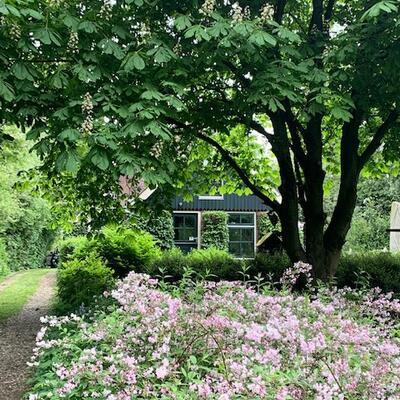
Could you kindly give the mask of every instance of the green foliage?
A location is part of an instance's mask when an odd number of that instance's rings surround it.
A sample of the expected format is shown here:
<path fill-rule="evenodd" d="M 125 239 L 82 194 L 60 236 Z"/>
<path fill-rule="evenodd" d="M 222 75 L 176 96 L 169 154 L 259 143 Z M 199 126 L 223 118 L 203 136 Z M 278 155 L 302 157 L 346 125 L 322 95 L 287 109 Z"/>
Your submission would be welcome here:
<path fill-rule="evenodd" d="M 59 241 L 55 244 L 55 248 L 58 250 L 60 263 L 62 264 L 70 259 L 74 253 L 77 253 L 87 244 L 88 240 L 85 236 L 71 236 Z"/>
<path fill-rule="evenodd" d="M 208 211 L 203 213 L 202 214 L 202 229 L 201 244 L 202 248 L 207 249 L 213 247 L 213 248 L 228 251 L 229 237 L 229 232 L 227 224 L 228 220 L 228 213 L 221 211 Z"/>
<path fill-rule="evenodd" d="M 49 176 L 48 184 L 67 211 L 77 206 L 94 221 L 123 218 L 126 196 L 120 193 L 118 177 L 127 175 L 135 182 L 143 179 L 149 187 L 184 186 L 194 170 L 202 183 L 218 180 L 239 193 L 252 191 L 288 219 L 284 242 L 292 256 L 299 254 L 298 203 L 308 208 L 306 225 L 310 230 L 316 218 L 324 218 L 323 202 L 317 199 L 327 177 L 347 170 L 349 182 L 342 186 L 341 206 L 349 210 L 339 215 L 327 230 L 330 243 L 343 243 L 339 226 L 348 226 L 353 208 L 355 187 L 359 170 L 384 171 L 388 164 L 398 169 L 400 80 L 399 9 L 395 1 L 364 0 L 313 2 L 282 1 L 265 7 L 262 1 L 212 2 L 210 11 L 197 1 L 119 1 L 104 8 L 102 2 L 89 0 L 83 9 L 78 2 L 47 2 L 22 0 L 14 5 L 1 2 L 0 59 L 8 61 L 0 77 L 0 121 L 32 127 L 29 134 Z M 313 234 L 323 235 L 319 226 Z"/>
<path fill-rule="evenodd" d="M 103 228 L 99 235 L 91 239 L 83 237 L 68 238 L 59 243 L 60 259 L 62 263 L 66 261 L 75 259 L 82 260 L 86 258 L 88 254 L 92 253 L 99 256 L 114 273 L 118 277 L 124 277 L 132 270 L 139 272 L 144 272 L 145 268 L 156 258 L 159 256 L 160 252 L 153 237 L 148 233 L 139 230 L 113 226 L 109 226 Z"/>
<path fill-rule="evenodd" d="M 192 250 L 187 256 L 188 267 L 201 276 L 206 276 L 211 274 L 210 278 L 234 280 L 239 278 L 240 265 L 241 265 L 240 261 L 233 258 L 230 254 L 223 250 L 212 247 L 206 249 Z"/>
<path fill-rule="evenodd" d="M 206 277 L 209 279 L 218 279 L 234 280 L 239 279 L 240 263 L 225 251 L 211 247 L 207 249 L 193 250 L 187 254 L 183 254 L 179 248 L 174 248 L 163 252 L 159 258 L 155 259 L 146 272 L 153 276 L 163 276 L 173 280 L 177 280 L 182 278 L 186 270 L 191 270 L 196 274 L 197 278 Z"/>
<path fill-rule="evenodd" d="M 386 231 L 390 226 L 390 212 L 392 202 L 399 200 L 400 186 L 400 178 L 388 175 L 381 175 L 376 177 L 362 177 L 358 185 L 358 198 L 351 226 L 344 249 L 358 252 L 376 250 L 383 250 L 389 248 L 389 235 Z M 339 181 L 335 179 L 334 184 L 327 194 L 325 203 L 328 214 L 332 213 L 338 191 Z"/>
<path fill-rule="evenodd" d="M 354 214 L 351 227 L 348 234 L 346 243 L 343 249 L 358 252 L 389 249 L 389 234 L 386 230 L 390 227 L 390 216 L 380 214 L 375 208 L 366 208 L 362 209 L 358 208 Z"/>
<path fill-rule="evenodd" d="M 387 252 L 362 252 L 364 253 L 344 254 L 340 261 L 336 280 L 339 287 L 347 286 L 354 287 L 364 285 L 368 287 L 378 287 L 387 292 L 394 292 L 400 295 L 400 254 L 395 254 Z"/>
<path fill-rule="evenodd" d="M 150 215 L 140 218 L 139 217 L 137 223 L 139 228 L 150 233 L 157 241 L 157 245 L 163 250 L 172 248 L 174 243 L 174 232 L 172 214 L 168 211 L 164 210 L 160 213 L 151 212 Z"/>
<path fill-rule="evenodd" d="M 0 240 L 0 276 L 4 276 L 7 275 L 10 271 L 10 269 L 8 263 L 8 256 L 5 244 L 3 239 L 1 237 Z"/>
<path fill-rule="evenodd" d="M 280 223 L 278 222 L 276 226 L 273 225 L 267 213 L 262 213 L 257 216 L 257 220 L 258 236 L 261 237 L 265 235 L 274 231 L 280 231 L 281 229 Z"/>
<path fill-rule="evenodd" d="M 149 274 L 154 277 L 161 276 L 165 279 L 170 279 L 174 281 L 181 279 L 185 270 L 188 266 L 187 256 L 177 247 L 171 247 L 173 248 L 163 251 L 160 257 L 155 258 L 151 264 L 148 267 L 146 271 Z"/>
<path fill-rule="evenodd" d="M 292 264 L 286 253 L 282 252 L 262 253 L 260 252 L 256 254 L 255 259 L 251 261 L 249 265 L 250 267 L 248 272 L 251 277 L 255 277 L 256 275 L 261 274 L 265 278 L 269 280 L 274 283 L 278 282 L 282 275 L 285 270 L 292 266 Z"/>
<path fill-rule="evenodd" d="M 113 271 L 105 265 L 102 259 L 93 253 L 89 253 L 85 258 L 79 259 L 73 259 L 64 263 L 58 271 L 58 294 L 60 303 L 59 307 L 62 307 L 65 311 L 69 310 L 71 311 L 76 310 L 82 305 L 89 306 L 94 300 L 94 296 L 100 295 L 106 290 L 112 287 L 114 280 L 113 275 Z"/>
<path fill-rule="evenodd" d="M 0 235 L 7 249 L 10 269 L 15 270 L 41 267 L 47 253 L 50 248 L 56 234 L 50 227 L 52 220 L 52 215 L 49 203 L 35 194 L 32 187 L 36 183 L 35 179 L 39 176 L 28 178 L 26 175 L 28 170 L 38 165 L 38 159 L 30 153 L 27 143 L 16 129 L 9 128 L 5 130 L 10 134 L 13 140 L 2 145 L 0 152 Z"/>
<path fill-rule="evenodd" d="M 16 220 L 8 225 L 4 233 L 4 238 L 9 256 L 9 265 L 12 270 L 35 268 L 43 266 L 44 260 L 55 238 L 55 232 L 49 228 L 50 222 L 52 217 L 48 203 L 42 199 L 29 196 L 24 196 L 19 198 L 22 209 L 21 212 Z"/>

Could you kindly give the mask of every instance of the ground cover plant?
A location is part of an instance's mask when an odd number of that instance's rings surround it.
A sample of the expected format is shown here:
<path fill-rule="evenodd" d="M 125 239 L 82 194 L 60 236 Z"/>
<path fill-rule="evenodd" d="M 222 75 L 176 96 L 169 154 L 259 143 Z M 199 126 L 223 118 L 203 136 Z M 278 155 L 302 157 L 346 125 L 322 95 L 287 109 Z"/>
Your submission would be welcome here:
<path fill-rule="evenodd" d="M 164 399 L 305 399 L 309 400 L 348 399 L 376 399 L 395 400 L 400 398 L 400 349 L 398 317 L 400 310 L 400 303 L 389 295 L 383 295 L 377 290 L 358 292 L 350 289 L 336 290 L 322 288 L 317 292 L 298 294 L 291 292 L 290 288 L 300 275 L 310 277 L 310 266 L 300 264 L 283 274 L 282 283 L 286 289 L 280 292 L 259 287 L 250 287 L 242 282 L 193 282 L 186 276 L 178 286 L 169 285 L 143 274 L 132 273 L 111 292 L 104 294 L 110 303 L 89 315 L 43 318 L 45 325 L 39 333 L 32 363 L 36 368 L 31 391 L 27 396 L 30 400 L 99 398 L 110 400 L 157 398 Z"/>
<path fill-rule="evenodd" d="M 16 278 L 11 284 L 0 291 L 0 321 L 9 317 L 17 313 L 24 305 L 27 301 L 36 291 L 40 283 L 42 277 L 50 271 L 47 269 L 36 269 L 32 270 L 29 270 L 17 273 Z"/>

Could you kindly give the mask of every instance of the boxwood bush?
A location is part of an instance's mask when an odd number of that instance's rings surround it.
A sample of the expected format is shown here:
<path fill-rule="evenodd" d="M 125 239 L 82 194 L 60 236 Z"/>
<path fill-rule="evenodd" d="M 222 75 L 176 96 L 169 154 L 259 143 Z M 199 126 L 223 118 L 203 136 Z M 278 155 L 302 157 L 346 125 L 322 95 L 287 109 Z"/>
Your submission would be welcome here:
<path fill-rule="evenodd" d="M 392 291 L 400 294 L 400 253 L 395 254 L 388 252 L 366 252 L 364 253 L 348 253 L 343 255 L 341 259 L 336 277 L 337 283 L 340 287 L 346 286 L 355 287 L 365 285 L 372 287 L 380 287 L 383 291 L 388 292 Z"/>
<path fill-rule="evenodd" d="M 111 288 L 114 282 L 113 271 L 104 264 L 103 260 L 93 253 L 89 253 L 84 259 L 73 259 L 64 263 L 58 270 L 58 296 L 59 300 L 58 309 L 64 311 L 74 311 L 83 305 L 87 307 L 92 304 L 94 297 L 102 294 L 107 289 Z"/>

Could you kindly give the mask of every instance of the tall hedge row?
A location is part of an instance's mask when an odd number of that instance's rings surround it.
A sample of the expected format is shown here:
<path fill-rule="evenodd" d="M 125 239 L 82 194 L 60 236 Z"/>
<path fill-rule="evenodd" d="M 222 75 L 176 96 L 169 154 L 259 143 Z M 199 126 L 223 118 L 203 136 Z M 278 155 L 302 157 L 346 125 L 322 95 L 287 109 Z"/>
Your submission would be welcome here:
<path fill-rule="evenodd" d="M 207 249 L 212 247 L 221 250 L 228 251 L 229 239 L 229 232 L 227 224 L 228 220 L 228 213 L 221 211 L 209 211 L 202 214 L 202 225 L 201 248 Z"/>

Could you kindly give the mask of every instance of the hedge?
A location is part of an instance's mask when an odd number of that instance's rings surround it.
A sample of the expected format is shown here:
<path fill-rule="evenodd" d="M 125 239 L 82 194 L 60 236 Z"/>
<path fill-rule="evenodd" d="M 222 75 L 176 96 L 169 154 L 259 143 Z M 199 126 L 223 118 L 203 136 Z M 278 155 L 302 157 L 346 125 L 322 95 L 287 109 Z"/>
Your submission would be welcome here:
<path fill-rule="evenodd" d="M 201 244 L 202 248 L 207 249 L 212 247 L 221 250 L 228 251 L 229 237 L 229 232 L 227 224 L 228 222 L 228 213 L 221 211 L 209 211 L 203 213 L 202 218 L 202 231 Z"/>

